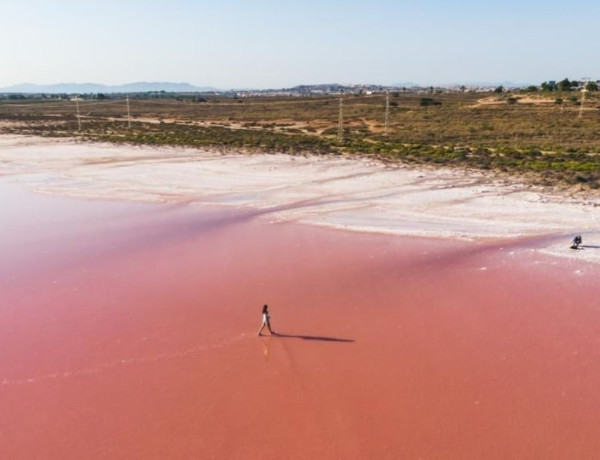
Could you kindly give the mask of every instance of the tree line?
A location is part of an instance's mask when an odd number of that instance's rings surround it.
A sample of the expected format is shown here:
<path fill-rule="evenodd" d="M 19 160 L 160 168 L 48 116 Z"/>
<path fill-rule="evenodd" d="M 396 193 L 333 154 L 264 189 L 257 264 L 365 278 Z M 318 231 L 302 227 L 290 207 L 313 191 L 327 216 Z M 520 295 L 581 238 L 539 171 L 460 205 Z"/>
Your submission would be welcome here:
<path fill-rule="evenodd" d="M 588 91 L 598 91 L 598 81 L 591 81 L 587 82 L 574 80 L 570 80 L 566 78 L 558 82 L 554 81 L 544 81 L 539 87 L 543 91 L 569 91 L 583 89 L 585 88 Z M 532 90 L 534 91 L 539 88 L 534 86 L 528 88 L 528 90 Z"/>

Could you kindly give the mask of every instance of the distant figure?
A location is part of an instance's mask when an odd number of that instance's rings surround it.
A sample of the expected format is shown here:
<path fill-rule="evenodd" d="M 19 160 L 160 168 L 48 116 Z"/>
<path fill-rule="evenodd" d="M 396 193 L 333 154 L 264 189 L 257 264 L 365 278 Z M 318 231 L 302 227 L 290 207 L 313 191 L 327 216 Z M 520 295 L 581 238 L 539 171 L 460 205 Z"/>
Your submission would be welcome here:
<path fill-rule="evenodd" d="M 574 237 L 572 242 L 571 249 L 580 249 L 579 247 L 582 243 L 582 239 L 581 235 L 578 235 Z"/>
<path fill-rule="evenodd" d="M 271 335 L 277 334 L 272 330 L 270 323 L 270 318 L 268 310 L 268 305 L 265 304 L 262 309 L 262 324 L 258 332 L 259 336 L 263 335 L 261 333 L 266 324 L 266 326 L 267 326 Z"/>

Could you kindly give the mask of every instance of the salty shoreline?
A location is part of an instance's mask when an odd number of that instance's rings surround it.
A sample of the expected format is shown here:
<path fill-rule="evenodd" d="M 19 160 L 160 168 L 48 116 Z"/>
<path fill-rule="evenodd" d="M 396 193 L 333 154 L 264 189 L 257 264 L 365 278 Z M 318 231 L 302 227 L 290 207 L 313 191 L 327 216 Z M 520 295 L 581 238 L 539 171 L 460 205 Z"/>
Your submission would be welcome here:
<path fill-rule="evenodd" d="M 495 180 L 479 172 L 417 169 L 394 165 L 387 165 L 368 159 L 325 156 L 291 156 L 277 153 L 244 155 L 218 152 L 213 149 L 160 148 L 89 143 L 20 136 L 0 136 L 0 173 L 38 192 L 98 199 L 185 203 L 256 208 L 272 221 L 298 222 L 355 231 L 400 235 L 471 240 L 484 239 L 508 239 L 526 236 L 551 235 L 546 244 L 536 248 L 550 254 L 600 263 L 600 250 L 571 251 L 568 247 L 573 234 L 584 234 L 584 245 L 600 243 L 600 199 L 569 197 L 547 194 L 524 184 Z"/>

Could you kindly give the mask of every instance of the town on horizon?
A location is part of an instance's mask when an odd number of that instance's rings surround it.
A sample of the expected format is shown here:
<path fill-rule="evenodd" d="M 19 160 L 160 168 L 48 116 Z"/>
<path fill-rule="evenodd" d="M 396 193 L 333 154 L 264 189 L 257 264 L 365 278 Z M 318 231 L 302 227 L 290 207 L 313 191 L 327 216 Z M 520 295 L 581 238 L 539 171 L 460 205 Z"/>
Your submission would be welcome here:
<path fill-rule="evenodd" d="M 60 83 L 47 85 L 26 83 L 0 88 L 0 95 L 5 98 L 44 96 L 56 97 L 63 95 L 73 95 L 92 96 L 116 94 L 167 93 L 185 94 L 200 93 L 211 95 L 244 97 L 255 96 L 299 96 L 322 95 L 345 93 L 350 94 L 370 94 L 388 91 L 395 91 L 415 93 L 432 92 L 479 92 L 523 90 L 534 91 L 541 90 L 546 91 L 583 90 L 597 91 L 600 80 L 584 78 L 578 80 L 565 78 L 559 81 L 548 80 L 538 84 L 519 84 L 508 81 L 498 82 L 477 82 L 433 85 L 427 85 L 411 82 L 405 82 L 388 85 L 372 84 L 344 84 L 334 83 L 297 85 L 289 88 L 241 89 L 220 89 L 208 86 L 197 86 L 184 82 L 137 82 L 118 85 L 107 85 L 95 83 Z"/>

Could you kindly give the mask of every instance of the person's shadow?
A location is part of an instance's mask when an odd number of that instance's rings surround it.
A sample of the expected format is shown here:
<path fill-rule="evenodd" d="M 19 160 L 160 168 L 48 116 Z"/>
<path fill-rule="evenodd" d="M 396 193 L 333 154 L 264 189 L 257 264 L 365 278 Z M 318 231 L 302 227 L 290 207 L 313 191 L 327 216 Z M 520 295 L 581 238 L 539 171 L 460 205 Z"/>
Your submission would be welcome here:
<path fill-rule="evenodd" d="M 288 334 L 277 332 L 271 336 L 277 338 L 292 338 L 310 341 L 336 342 L 349 343 L 355 342 L 355 340 L 353 339 L 340 338 L 332 337 L 320 336 L 300 335 Z"/>

